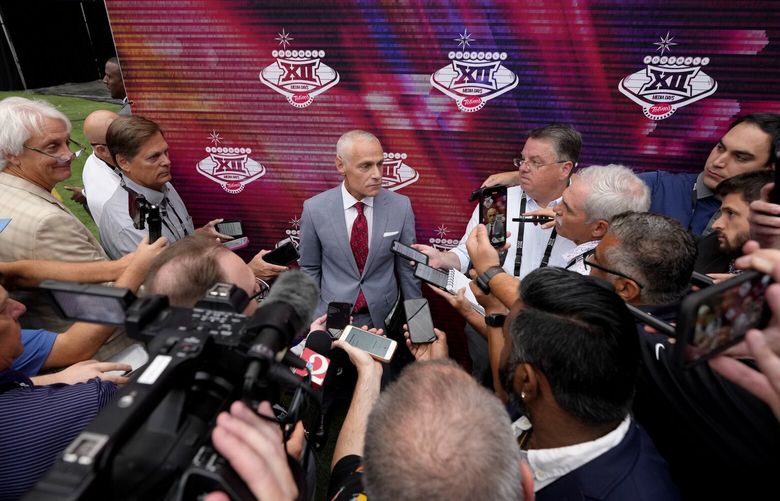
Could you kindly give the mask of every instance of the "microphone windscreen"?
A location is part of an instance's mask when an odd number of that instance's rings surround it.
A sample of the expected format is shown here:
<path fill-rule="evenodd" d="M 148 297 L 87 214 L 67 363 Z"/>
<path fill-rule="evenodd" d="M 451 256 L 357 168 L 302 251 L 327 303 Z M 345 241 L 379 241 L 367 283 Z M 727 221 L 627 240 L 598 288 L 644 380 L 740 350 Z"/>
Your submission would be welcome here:
<path fill-rule="evenodd" d="M 324 331 L 318 330 L 319 331 L 314 331 L 309 334 L 306 341 L 305 347 L 322 355 L 329 358 L 332 344 L 332 339 L 330 335 Z"/>
<path fill-rule="evenodd" d="M 271 288 L 267 297 L 263 302 L 259 311 L 265 306 L 269 306 L 273 303 L 282 303 L 292 307 L 299 319 L 306 323 L 310 321 L 319 299 L 319 289 L 312 278 L 302 271 L 298 270 L 292 270 L 280 274 Z"/>

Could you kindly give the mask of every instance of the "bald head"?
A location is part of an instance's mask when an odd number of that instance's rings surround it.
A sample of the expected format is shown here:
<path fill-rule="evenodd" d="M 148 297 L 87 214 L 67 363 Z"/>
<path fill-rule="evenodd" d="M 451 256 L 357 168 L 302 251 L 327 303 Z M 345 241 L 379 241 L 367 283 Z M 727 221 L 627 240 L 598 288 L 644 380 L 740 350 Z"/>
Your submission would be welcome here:
<path fill-rule="evenodd" d="M 96 110 L 88 115 L 84 120 L 83 131 L 86 138 L 92 147 L 96 156 L 108 164 L 113 166 L 113 161 L 110 153 L 106 145 L 106 133 L 111 123 L 120 115 L 108 110 Z"/>
<path fill-rule="evenodd" d="M 108 110 L 96 110 L 88 115 L 84 120 L 83 131 L 85 136 L 90 144 L 105 144 L 106 140 L 106 132 L 111 123 L 120 115 Z"/>

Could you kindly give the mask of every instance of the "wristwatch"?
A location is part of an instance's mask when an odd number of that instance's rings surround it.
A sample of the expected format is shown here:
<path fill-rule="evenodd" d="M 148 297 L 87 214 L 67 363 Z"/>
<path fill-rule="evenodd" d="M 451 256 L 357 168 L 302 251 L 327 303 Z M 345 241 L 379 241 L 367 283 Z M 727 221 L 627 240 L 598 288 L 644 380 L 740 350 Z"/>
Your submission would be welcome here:
<path fill-rule="evenodd" d="M 494 327 L 502 327 L 504 324 L 506 319 L 506 315 L 502 314 L 498 314 L 494 313 L 495 314 L 489 314 L 485 316 L 485 322 L 487 326 Z"/>
<path fill-rule="evenodd" d="M 492 278 L 496 275 L 506 271 L 500 266 L 492 266 L 487 269 L 485 273 L 478 275 L 476 279 L 476 283 L 481 290 L 485 295 L 490 294 L 490 290 L 489 283 Z"/>

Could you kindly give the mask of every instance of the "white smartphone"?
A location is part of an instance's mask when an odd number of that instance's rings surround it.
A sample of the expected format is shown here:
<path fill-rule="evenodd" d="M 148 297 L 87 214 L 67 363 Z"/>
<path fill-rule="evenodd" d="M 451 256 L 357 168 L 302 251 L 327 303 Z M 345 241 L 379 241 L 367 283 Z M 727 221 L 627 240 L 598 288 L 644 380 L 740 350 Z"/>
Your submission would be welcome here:
<path fill-rule="evenodd" d="M 349 324 L 343 331 L 339 339 L 353 346 L 361 349 L 367 352 L 376 359 L 383 362 L 390 362 L 394 354 L 397 347 L 397 342 L 391 339 L 363 330 Z"/>

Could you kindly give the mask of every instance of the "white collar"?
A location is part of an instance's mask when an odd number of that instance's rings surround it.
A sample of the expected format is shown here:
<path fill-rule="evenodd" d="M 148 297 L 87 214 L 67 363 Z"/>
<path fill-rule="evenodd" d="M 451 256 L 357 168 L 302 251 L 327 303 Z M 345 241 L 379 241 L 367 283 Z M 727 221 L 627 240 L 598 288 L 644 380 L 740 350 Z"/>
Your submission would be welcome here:
<path fill-rule="evenodd" d="M 366 197 L 361 200 L 356 199 L 355 197 L 350 194 L 346 188 L 345 182 L 342 182 L 341 187 L 342 197 L 343 201 L 343 205 L 344 211 L 354 206 L 357 202 L 361 202 L 365 205 L 372 208 L 375 197 Z"/>
<path fill-rule="evenodd" d="M 617 446 L 624 438 L 628 432 L 631 421 L 630 415 L 626 417 L 614 430 L 595 440 L 565 447 L 544 449 L 531 449 L 524 452 L 534 474 L 536 492 L 563 476 L 573 471 Z"/>

